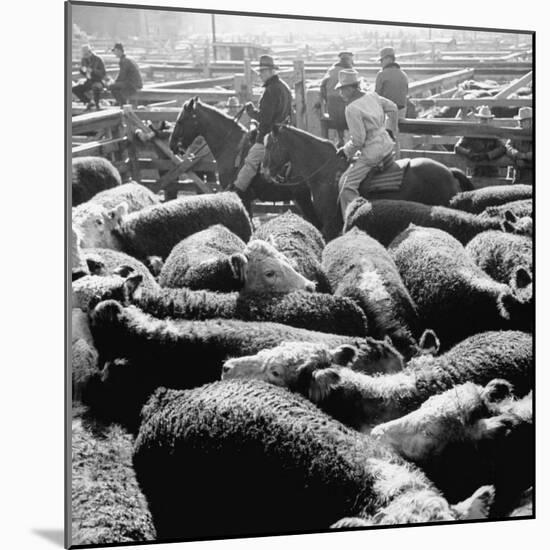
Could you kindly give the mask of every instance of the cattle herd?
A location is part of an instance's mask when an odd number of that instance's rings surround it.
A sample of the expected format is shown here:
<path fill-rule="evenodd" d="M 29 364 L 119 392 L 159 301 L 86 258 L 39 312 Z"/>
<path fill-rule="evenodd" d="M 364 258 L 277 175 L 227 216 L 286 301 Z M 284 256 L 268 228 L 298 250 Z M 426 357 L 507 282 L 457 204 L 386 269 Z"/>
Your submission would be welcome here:
<path fill-rule="evenodd" d="M 290 211 L 260 224 L 252 221 L 236 193 L 224 192 L 182 197 L 167 202 L 136 182 L 122 183 L 117 171 L 106 159 L 90 157 L 73 160 L 71 256 L 72 264 L 72 544 L 93 544 L 289 533 L 381 525 L 531 516 L 534 473 L 532 409 L 533 373 L 533 319 L 532 188 L 525 185 L 498 186 L 460 193 L 445 207 L 403 201 L 357 199 L 348 209 L 342 234 L 326 244 L 318 229 Z"/>

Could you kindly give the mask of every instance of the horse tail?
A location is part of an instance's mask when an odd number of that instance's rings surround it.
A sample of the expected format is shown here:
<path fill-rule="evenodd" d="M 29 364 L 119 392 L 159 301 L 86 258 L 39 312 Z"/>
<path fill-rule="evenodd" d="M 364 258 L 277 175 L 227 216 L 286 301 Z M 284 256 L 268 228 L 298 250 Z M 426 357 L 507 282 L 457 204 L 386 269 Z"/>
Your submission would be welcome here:
<path fill-rule="evenodd" d="M 463 191 L 470 191 L 474 190 L 474 188 L 470 178 L 467 177 L 465 173 L 461 170 L 457 168 L 448 168 L 454 177 L 458 180 L 462 192 Z"/>

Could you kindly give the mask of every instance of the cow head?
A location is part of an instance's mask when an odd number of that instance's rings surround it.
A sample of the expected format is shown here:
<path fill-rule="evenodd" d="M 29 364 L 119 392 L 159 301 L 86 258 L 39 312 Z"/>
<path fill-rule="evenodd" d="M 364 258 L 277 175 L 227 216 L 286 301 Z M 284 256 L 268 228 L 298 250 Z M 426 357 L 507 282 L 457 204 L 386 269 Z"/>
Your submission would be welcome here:
<path fill-rule="evenodd" d="M 73 223 L 77 232 L 80 235 L 82 248 L 101 248 L 118 249 L 118 242 L 112 231 L 120 226 L 122 219 L 128 214 L 128 207 L 125 201 L 112 209 L 107 209 L 103 206 L 98 204 L 88 203 L 73 210 Z"/>
<path fill-rule="evenodd" d="M 429 461 L 441 454 L 448 445 L 458 442 L 475 443 L 485 439 L 493 438 L 509 429 L 514 417 L 508 413 L 500 414 L 500 406 L 504 400 L 511 400 L 512 388 L 509 382 L 495 379 L 484 387 L 469 383 L 457 386 L 441 394 L 433 396 L 423 403 L 420 408 L 404 416 L 377 426 L 372 430 L 371 435 L 391 445 L 400 454 L 407 459 L 421 463 Z"/>
<path fill-rule="evenodd" d="M 260 293 L 268 292 L 279 293 L 286 293 L 298 290 L 315 291 L 315 284 L 296 271 L 285 256 L 276 249 L 274 245 L 262 240 L 251 240 L 244 251 L 245 264 L 242 257 L 236 256 L 232 261 L 232 265 L 235 271 L 239 276 L 243 285 L 243 292 Z"/>

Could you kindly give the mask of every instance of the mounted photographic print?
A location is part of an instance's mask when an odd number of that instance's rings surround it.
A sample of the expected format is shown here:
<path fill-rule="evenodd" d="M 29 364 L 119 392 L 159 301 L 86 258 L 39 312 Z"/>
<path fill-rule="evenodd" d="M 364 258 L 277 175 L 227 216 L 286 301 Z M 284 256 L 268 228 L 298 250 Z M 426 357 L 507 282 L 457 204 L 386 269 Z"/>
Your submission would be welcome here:
<path fill-rule="evenodd" d="M 71 286 L 67 342 L 67 546 L 78 547 L 141 542 L 190 541 L 534 517 L 533 342 L 534 32 L 268 15 L 229 12 L 68 2 L 66 6 L 67 192 L 67 259 L 70 248 Z"/>

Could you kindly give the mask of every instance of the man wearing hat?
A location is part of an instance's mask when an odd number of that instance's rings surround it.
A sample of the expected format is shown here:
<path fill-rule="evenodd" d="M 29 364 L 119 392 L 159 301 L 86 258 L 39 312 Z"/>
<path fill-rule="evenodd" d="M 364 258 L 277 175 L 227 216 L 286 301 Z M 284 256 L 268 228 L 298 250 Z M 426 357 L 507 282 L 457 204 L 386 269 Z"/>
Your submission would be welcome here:
<path fill-rule="evenodd" d="M 116 57 L 119 58 L 119 73 L 114 83 L 109 88 L 116 101 L 117 105 L 124 105 L 130 96 L 143 86 L 139 68 L 136 62 L 125 55 L 123 44 L 116 42 L 112 50 Z"/>
<path fill-rule="evenodd" d="M 345 109 L 346 105 L 335 87 L 338 83 L 338 73 L 344 69 L 351 69 L 353 66 L 353 53 L 349 51 L 343 51 L 338 54 L 339 61 L 331 66 L 327 71 L 321 83 L 320 88 L 321 99 L 324 103 L 330 118 L 338 134 L 339 141 L 337 146 L 340 147 L 344 144 L 344 132 L 347 128 L 347 124 L 345 118 Z"/>
<path fill-rule="evenodd" d="M 503 155 L 506 151 L 504 143 L 500 139 L 496 138 L 461 137 L 455 146 L 455 154 L 464 156 L 473 162 L 477 162 L 497 159 Z M 473 170 L 472 176 L 483 177 L 498 177 L 499 173 L 497 166 L 485 166 L 476 165 Z M 487 105 L 480 107 L 474 116 L 478 118 L 481 125 L 485 125 L 489 126 L 491 120 L 494 116 Z"/>
<path fill-rule="evenodd" d="M 514 160 L 515 174 L 513 183 L 518 183 L 533 184 L 532 153 L 532 141 L 524 140 L 516 140 L 510 139 L 505 143 L 506 151 L 506 155 Z M 518 115 L 514 117 L 518 122 L 519 127 L 526 130 L 531 130 L 532 126 L 532 107 L 520 107 Z"/>
<path fill-rule="evenodd" d="M 359 156 L 347 169 L 342 175 L 339 181 L 339 200 L 343 219 L 349 204 L 359 196 L 359 187 L 361 182 L 373 168 L 392 152 L 394 144 L 386 129 L 386 114 L 389 118 L 391 131 L 397 132 L 397 107 L 394 102 L 379 95 L 375 91 L 366 92 L 361 89 L 358 72 L 352 69 L 340 70 L 339 81 L 336 87 L 346 104 L 345 115 L 350 135 L 349 141 L 338 151 L 338 155 L 349 160 L 353 159 L 356 153 L 360 152 Z"/>
<path fill-rule="evenodd" d="M 106 76 L 106 72 L 104 63 L 101 57 L 96 54 L 92 49 L 90 45 L 84 45 L 82 48 L 82 56 L 80 72 L 85 78 L 84 82 L 78 84 L 72 88 L 72 93 L 83 103 L 87 103 L 87 110 L 91 109 L 95 102 L 96 110 L 100 108 L 99 104 L 100 94 L 104 87 L 104 80 Z M 93 95 L 93 103 L 89 101 L 87 94 L 91 91 Z"/>
<path fill-rule="evenodd" d="M 244 193 L 257 173 L 265 153 L 264 138 L 272 129 L 274 124 L 290 122 L 290 118 L 292 106 L 292 97 L 290 89 L 285 82 L 280 79 L 277 73 L 278 67 L 270 55 L 261 55 L 257 71 L 263 83 L 264 90 L 259 102 L 259 108 L 255 109 L 251 101 L 246 104 L 246 111 L 248 115 L 258 121 L 258 128 L 256 140 L 249 151 L 243 165 L 230 189 L 235 190 L 239 195 Z"/>
<path fill-rule="evenodd" d="M 379 58 L 382 68 L 377 74 L 375 84 L 375 91 L 381 96 L 391 100 L 398 106 L 398 118 L 405 118 L 409 82 L 406 74 L 395 60 L 395 50 L 391 47 L 386 47 L 381 49 Z"/>

